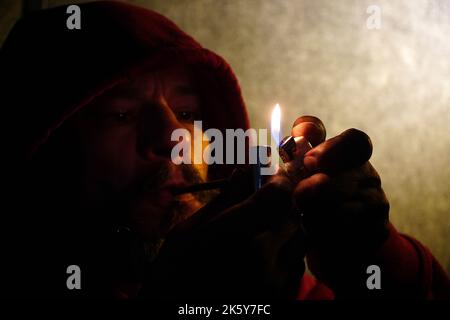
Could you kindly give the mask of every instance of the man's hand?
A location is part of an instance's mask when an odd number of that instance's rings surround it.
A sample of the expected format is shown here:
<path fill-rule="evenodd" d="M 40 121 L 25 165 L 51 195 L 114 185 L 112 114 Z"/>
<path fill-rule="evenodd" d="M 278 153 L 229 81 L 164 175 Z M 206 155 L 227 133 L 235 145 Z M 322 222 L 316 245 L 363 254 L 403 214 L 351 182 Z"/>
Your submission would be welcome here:
<path fill-rule="evenodd" d="M 292 191 L 292 183 L 285 177 L 276 175 L 258 191 L 249 197 L 251 182 L 247 173 L 239 172 L 232 177 L 231 187 L 185 222 L 177 226 L 169 235 L 158 257 L 149 271 L 143 295 L 158 298 L 268 298 L 295 298 L 304 269 L 304 247 L 303 234 L 300 224 L 300 215 L 293 214 Z"/>
<path fill-rule="evenodd" d="M 304 234 L 298 209 L 303 215 L 303 223 L 307 232 L 308 255 L 316 257 L 315 262 L 319 262 L 320 268 L 310 265 L 311 271 L 340 270 L 339 264 L 344 267 L 343 261 L 348 257 L 361 257 L 363 251 L 369 251 L 381 243 L 386 235 L 389 205 L 381 188 L 379 177 L 368 161 L 372 151 L 370 140 L 362 131 L 351 129 L 336 137 L 325 141 L 325 128 L 319 119 L 312 117 L 302 117 L 297 120 L 292 131 L 293 136 L 305 136 L 315 147 L 305 155 L 304 164 L 310 175 L 295 186 L 284 176 L 276 175 L 260 190 L 250 197 L 244 186 L 252 184 L 242 180 L 248 175 L 236 176 L 230 189 L 172 231 L 150 271 L 145 287 L 145 295 L 158 298 L 191 297 L 294 297 L 304 270 L 303 259 L 306 252 Z M 297 212 L 293 212 L 292 199 L 296 200 Z M 316 273 L 323 281 L 328 280 Z"/>
<path fill-rule="evenodd" d="M 305 154 L 304 164 L 309 173 L 308 177 L 300 181 L 295 188 L 294 196 L 297 207 L 304 216 L 304 224 L 308 237 L 308 260 L 310 268 L 320 277 L 322 272 L 328 274 L 331 269 L 338 272 L 356 260 L 363 260 L 366 254 L 377 248 L 387 236 L 387 230 L 389 205 L 381 186 L 380 177 L 368 161 L 372 152 L 372 145 L 369 137 L 361 131 L 354 129 L 350 129 L 331 139 L 325 140 L 325 129 L 323 124 L 318 118 L 306 116 L 297 119 L 292 130 L 292 136 L 305 136 L 312 144 L 314 148 Z M 322 280 L 327 280 L 324 274 Z"/>

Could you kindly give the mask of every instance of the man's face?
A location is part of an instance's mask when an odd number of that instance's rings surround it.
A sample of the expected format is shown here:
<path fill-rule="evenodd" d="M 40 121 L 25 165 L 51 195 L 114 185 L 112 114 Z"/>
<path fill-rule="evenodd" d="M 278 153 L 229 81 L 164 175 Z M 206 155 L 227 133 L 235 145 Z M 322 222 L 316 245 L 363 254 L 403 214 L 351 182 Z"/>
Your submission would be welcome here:
<path fill-rule="evenodd" d="M 116 87 L 97 98 L 75 119 L 75 125 L 80 138 L 83 157 L 84 184 L 85 194 L 89 200 L 104 209 L 112 211 L 111 216 L 119 225 L 123 224 L 130 227 L 147 240 L 152 241 L 160 240 L 174 225 L 190 216 L 203 205 L 207 198 L 205 194 L 189 194 L 177 197 L 172 194 L 174 188 L 206 180 L 207 165 L 174 165 L 171 160 L 171 150 L 177 142 L 171 142 L 171 135 L 174 129 L 187 128 L 193 137 L 193 120 L 201 120 L 200 102 L 195 86 L 187 69 L 177 65 L 160 71 L 146 74 L 129 82 Z"/>

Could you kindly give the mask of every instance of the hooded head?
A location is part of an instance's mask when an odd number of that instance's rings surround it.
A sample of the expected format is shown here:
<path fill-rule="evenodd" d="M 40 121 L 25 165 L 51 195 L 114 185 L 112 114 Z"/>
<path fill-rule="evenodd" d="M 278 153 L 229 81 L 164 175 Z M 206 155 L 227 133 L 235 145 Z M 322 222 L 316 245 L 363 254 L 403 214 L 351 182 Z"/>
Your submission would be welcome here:
<path fill-rule="evenodd" d="M 249 122 L 238 83 L 230 67 L 221 57 L 205 48 L 181 30 L 172 22 L 158 13 L 123 3 L 106 1 L 81 4 L 81 29 L 67 29 L 66 22 L 68 16 L 66 6 L 38 12 L 20 20 L 14 27 L 2 48 L 0 63 L 0 80 L 7 103 L 2 103 L 9 116 L 17 119 L 8 129 L 16 138 L 14 142 L 17 152 L 13 157 L 19 159 L 30 158 L 67 119 L 88 105 L 95 98 L 120 83 L 126 82 L 144 73 L 165 68 L 176 63 L 187 66 L 191 69 L 202 99 L 202 111 L 205 128 L 248 128 Z"/>
<path fill-rule="evenodd" d="M 158 143 L 168 140 L 167 128 L 185 127 L 184 110 L 173 106 L 180 100 L 197 105 L 204 129 L 248 129 L 249 123 L 238 83 L 230 67 L 222 58 L 203 47 L 166 18 L 151 11 L 119 2 L 96 2 L 81 5 L 81 29 L 68 30 L 66 6 L 35 13 L 20 20 L 12 30 L 1 51 L 0 64 L 0 84 L 4 93 L 2 105 L 6 113 L 5 119 L 16 119 L 5 124 L 11 143 L 8 152 L 13 168 L 11 172 L 19 189 L 28 197 L 32 194 L 33 207 L 43 206 L 50 214 L 33 218 L 46 225 L 40 236 L 48 231 L 65 234 L 68 229 L 54 230 L 67 225 L 67 211 L 80 216 L 80 209 L 86 208 L 84 215 L 94 207 L 86 205 L 90 196 L 113 199 L 113 206 L 106 208 L 114 211 L 131 210 L 122 206 L 127 198 L 126 205 L 132 207 L 134 224 L 148 230 L 155 226 L 146 224 L 144 215 L 158 210 L 148 201 L 148 195 L 140 197 L 148 182 L 153 193 L 156 184 L 173 175 L 173 166 L 161 165 L 156 171 L 154 158 L 158 158 L 160 164 L 163 150 Z M 132 138 L 127 140 L 122 139 L 130 132 L 121 128 L 120 134 L 107 134 L 110 109 L 118 100 L 123 102 L 120 107 L 138 103 L 145 112 L 139 111 L 139 124 L 133 122 Z M 208 175 L 214 178 L 227 176 L 234 166 L 222 165 L 210 168 Z M 85 186 L 86 173 L 79 170 L 89 170 L 88 179 L 97 180 L 88 197 L 79 193 L 80 186 Z M 77 216 L 82 221 L 71 226 L 75 233 L 90 220 Z M 195 180 L 195 171 L 180 169 L 183 175 Z M 119 109 L 115 114 L 121 121 L 129 118 Z M 172 220 L 162 217 L 158 223 L 172 223 L 177 217 L 170 216 Z M 157 193 L 157 201 L 164 203 L 165 193 Z M 83 199 L 81 204 L 71 205 L 73 199 Z M 93 202 L 103 211 L 102 202 Z M 103 212 L 102 218 L 111 216 L 110 212 Z M 49 243 L 56 238 L 52 232 Z M 124 217 L 114 217 L 117 223 Z M 154 155 L 147 158 L 146 150 Z M 98 223 L 91 223 L 94 231 Z M 143 125 L 142 119 L 150 121 Z"/>

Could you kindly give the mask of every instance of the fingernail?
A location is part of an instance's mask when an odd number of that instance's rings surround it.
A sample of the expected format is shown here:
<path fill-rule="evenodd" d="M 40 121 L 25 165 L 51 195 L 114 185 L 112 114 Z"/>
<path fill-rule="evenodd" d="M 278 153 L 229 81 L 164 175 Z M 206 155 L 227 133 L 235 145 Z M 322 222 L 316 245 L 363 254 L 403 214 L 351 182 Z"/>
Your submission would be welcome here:
<path fill-rule="evenodd" d="M 303 122 L 299 124 L 298 124 L 292 128 L 296 131 L 304 130 L 312 125 L 315 129 L 322 130 L 320 126 L 313 122 Z"/>
<path fill-rule="evenodd" d="M 320 143 L 324 138 L 324 129 L 319 125 L 313 122 L 304 122 L 295 126 L 292 130 L 292 135 L 295 136 L 304 136 L 314 145 L 316 145 Z"/>

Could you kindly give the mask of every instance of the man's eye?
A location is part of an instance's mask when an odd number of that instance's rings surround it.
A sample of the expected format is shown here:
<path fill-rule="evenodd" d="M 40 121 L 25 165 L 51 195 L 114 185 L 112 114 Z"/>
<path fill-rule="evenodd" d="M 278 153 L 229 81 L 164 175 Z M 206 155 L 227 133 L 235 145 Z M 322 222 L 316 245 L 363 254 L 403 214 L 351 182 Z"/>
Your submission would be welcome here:
<path fill-rule="evenodd" d="M 116 121 L 117 120 L 122 121 L 128 120 L 130 116 L 129 113 L 125 112 L 119 112 L 115 114 Z"/>
<path fill-rule="evenodd" d="M 178 120 L 185 122 L 194 122 L 195 120 L 199 120 L 199 117 L 198 113 L 189 111 L 181 111 L 176 113 Z"/>
<path fill-rule="evenodd" d="M 107 118 L 122 123 L 127 123 L 133 121 L 134 117 L 134 113 L 127 111 L 119 111 L 115 112 L 112 112 L 107 115 Z"/>

